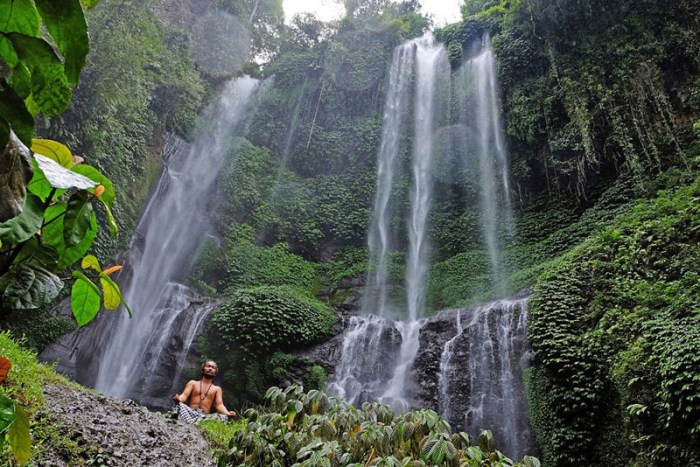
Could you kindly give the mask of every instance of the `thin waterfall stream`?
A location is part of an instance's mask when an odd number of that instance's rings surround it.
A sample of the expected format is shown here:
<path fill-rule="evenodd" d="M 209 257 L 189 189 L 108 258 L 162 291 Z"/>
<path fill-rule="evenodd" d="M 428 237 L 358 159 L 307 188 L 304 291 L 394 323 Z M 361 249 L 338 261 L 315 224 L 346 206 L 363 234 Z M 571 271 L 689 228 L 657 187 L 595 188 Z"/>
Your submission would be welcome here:
<path fill-rule="evenodd" d="M 368 291 L 363 298 L 362 315 L 351 319 L 342 350 L 343 354 L 334 379 L 329 383 L 328 390 L 355 403 L 373 399 L 389 404 L 396 410 L 404 411 L 414 406 L 410 399 L 410 371 L 419 347 L 418 341 L 425 305 L 425 286 L 429 264 L 429 245 L 427 233 L 427 222 L 432 202 L 432 174 L 433 142 L 439 78 L 449 76 L 449 65 L 445 48 L 427 33 L 422 37 L 408 42 L 395 49 L 389 76 L 389 87 L 385 106 L 383 134 L 378 157 L 377 189 L 372 220 L 368 237 L 371 269 L 367 279 Z M 406 135 L 408 123 L 405 118 L 413 113 L 412 186 L 410 197 L 410 211 L 407 223 L 409 234 L 409 248 L 406 256 L 405 303 L 407 313 L 402 313 L 390 295 L 390 275 L 391 255 L 395 250 L 391 228 L 397 180 L 402 174 L 398 173 L 403 139 Z M 362 362 L 369 356 L 371 366 L 379 365 L 380 369 L 367 378 L 363 376 Z M 381 336 L 391 336 L 391 348 L 388 352 Z M 407 321 L 395 321 L 402 316 Z"/>

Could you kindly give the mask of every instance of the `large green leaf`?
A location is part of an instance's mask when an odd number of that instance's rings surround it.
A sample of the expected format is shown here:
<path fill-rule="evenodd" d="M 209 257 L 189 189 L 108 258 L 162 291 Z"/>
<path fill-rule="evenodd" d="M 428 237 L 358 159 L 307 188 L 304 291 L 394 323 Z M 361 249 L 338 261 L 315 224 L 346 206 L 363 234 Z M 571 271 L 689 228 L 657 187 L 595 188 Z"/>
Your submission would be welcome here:
<path fill-rule="evenodd" d="M 11 75 L 8 79 L 8 84 L 14 89 L 18 96 L 24 100 L 28 112 L 33 115 L 31 110 L 27 104 L 26 100 L 31 94 L 31 75 L 27 67 L 23 63 L 18 63 L 14 68 Z"/>
<path fill-rule="evenodd" d="M 32 178 L 27 186 L 27 190 L 39 197 L 42 201 L 46 201 L 54 189 L 46 178 L 38 163 L 35 158 L 32 160 L 34 172 Z M 66 189 L 57 189 L 53 197 L 56 198 L 66 192 Z"/>
<path fill-rule="evenodd" d="M 59 263 L 59 268 L 64 268 L 69 266 L 80 260 L 90 248 L 96 236 L 98 230 L 97 219 L 93 211 L 90 220 L 90 228 L 86 233 L 82 240 L 76 245 L 72 247 L 67 247 L 60 258 Z"/>
<path fill-rule="evenodd" d="M 74 165 L 73 160 L 73 156 L 68 147 L 59 142 L 47 139 L 38 139 L 36 138 L 32 140 L 31 151 L 40 154 L 49 158 L 66 168 L 70 168 Z"/>
<path fill-rule="evenodd" d="M 90 220 L 90 228 L 86 233 L 82 240 L 76 245 L 72 247 L 66 247 L 64 240 L 64 216 L 66 211 L 67 203 L 63 202 L 59 202 L 51 206 L 47 209 L 45 214 L 46 222 L 42 231 L 42 237 L 45 243 L 55 249 L 59 256 L 59 262 L 58 267 L 62 269 L 69 266 L 82 259 L 89 249 L 93 242 L 98 230 L 97 219 L 93 211 Z"/>
<path fill-rule="evenodd" d="M 99 2 L 101 0 L 81 0 L 80 4 L 81 3 L 85 8 L 91 9 L 95 7 Z"/>
<path fill-rule="evenodd" d="M 99 197 L 102 202 L 110 207 L 112 207 L 116 194 L 111 180 L 103 175 L 100 171 L 90 165 L 82 164 L 71 166 L 72 171 L 85 176 L 97 184 L 105 187 L 105 190 Z"/>
<path fill-rule="evenodd" d="M 80 271 L 73 271 L 73 276 L 77 279 L 72 288 L 71 295 L 71 305 L 73 313 L 79 326 L 83 326 L 91 322 L 95 317 L 99 311 L 100 307 L 101 299 L 98 287 Z"/>
<path fill-rule="evenodd" d="M 81 6 L 80 0 L 34 0 L 45 25 L 64 57 L 65 73 L 70 83 L 77 87 L 79 80 L 79 74 L 84 65 L 89 48 L 87 26 Z"/>
<path fill-rule="evenodd" d="M 34 37 L 39 36 L 40 26 L 40 18 L 34 3 L 30 0 L 0 0 L 0 31 L 6 33 L 14 32 L 23 34 Z"/>
<path fill-rule="evenodd" d="M 11 447 L 14 455 L 20 466 L 26 465 L 29 461 L 31 457 L 31 438 L 29 426 L 29 418 L 27 414 L 21 406 L 16 405 L 16 420 L 10 425 L 8 434 Z"/>
<path fill-rule="evenodd" d="M 27 109 L 23 100 L 13 89 L 0 80 L 0 117 L 6 120 L 22 142 L 27 146 L 31 145 L 31 141 L 34 133 L 34 118 Z"/>
<path fill-rule="evenodd" d="M 3 296 L 3 304 L 9 308 L 14 309 L 35 309 L 42 305 L 51 301 L 55 298 L 63 287 L 63 283 L 57 276 L 45 269 L 37 266 L 31 267 L 24 264 L 20 264 L 9 273 L 10 277 L 6 285 Z"/>
<path fill-rule="evenodd" d="M 14 264 L 26 263 L 24 264 L 39 266 L 51 270 L 55 270 L 58 265 L 58 255 L 54 248 L 48 245 L 36 236 L 25 242 L 16 259 L 15 258 Z"/>
<path fill-rule="evenodd" d="M 0 240 L 8 244 L 18 244 L 25 241 L 33 236 L 40 228 L 43 222 L 44 208 L 40 199 L 34 195 L 28 194 L 25 200 L 21 213 L 17 216 L 3 223 L 0 223 Z"/>
<path fill-rule="evenodd" d="M 91 200 L 89 195 L 86 191 L 81 191 L 76 193 L 69 198 L 65 215 L 63 220 L 64 226 L 63 235 L 65 244 L 67 248 L 73 247 L 81 242 L 90 229 L 92 216 L 94 212 Z"/>
<path fill-rule="evenodd" d="M 45 40 L 16 33 L 11 33 L 7 35 L 19 57 L 28 68 L 32 76 L 31 81 L 32 95 L 42 112 L 48 116 L 55 116 L 63 112 L 69 104 L 71 96 L 71 90 L 64 70 L 64 66 L 50 45 Z"/>
<path fill-rule="evenodd" d="M 96 183 L 105 187 L 104 192 L 98 197 L 102 202 L 111 208 L 115 197 L 115 191 L 112 182 L 98 170 L 90 165 L 83 164 L 79 164 L 71 167 L 71 170 L 86 177 Z"/>
<path fill-rule="evenodd" d="M 0 35 L 0 58 L 11 68 L 15 68 L 20 62 L 19 58 L 13 46 L 11 41 L 6 37 L 4 35 Z"/>
<path fill-rule="evenodd" d="M 108 276 L 104 274 L 100 274 L 100 281 L 102 288 L 104 305 L 105 309 L 110 310 L 114 310 L 120 305 L 122 298 L 121 292 L 119 286 Z"/>
<path fill-rule="evenodd" d="M 5 432 L 11 424 L 15 421 L 16 417 L 16 406 L 15 402 L 5 396 L 0 394 L 0 436 L 4 436 Z"/>
<path fill-rule="evenodd" d="M 112 211 L 112 207 L 116 194 L 112 182 L 98 170 L 91 166 L 83 164 L 79 164 L 72 167 L 71 170 L 88 178 L 100 185 L 104 186 L 104 191 L 97 197 L 104 207 L 110 232 L 114 237 L 118 232 L 118 228 Z"/>
<path fill-rule="evenodd" d="M 88 178 L 62 166 L 53 160 L 40 154 L 34 154 L 34 157 L 48 182 L 55 188 L 67 189 L 71 188 L 86 189 L 94 187 L 97 183 Z"/>

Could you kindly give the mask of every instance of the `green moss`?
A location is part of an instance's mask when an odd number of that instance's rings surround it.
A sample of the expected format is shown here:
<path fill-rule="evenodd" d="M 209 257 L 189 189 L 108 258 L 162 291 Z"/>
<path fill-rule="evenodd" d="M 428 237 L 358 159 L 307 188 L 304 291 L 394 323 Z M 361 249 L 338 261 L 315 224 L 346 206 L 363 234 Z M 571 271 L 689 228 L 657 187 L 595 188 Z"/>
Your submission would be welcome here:
<path fill-rule="evenodd" d="M 0 388 L 0 393 L 12 399 L 24 408 L 30 418 L 30 425 L 33 438 L 32 447 L 32 460 L 40 460 L 43 452 L 62 453 L 67 461 L 72 465 L 82 465 L 88 458 L 94 454 L 90 447 L 80 445 L 70 438 L 71 433 L 69 427 L 60 426 L 43 412 L 46 402 L 41 389 L 47 385 L 60 385 L 78 388 L 78 385 L 55 373 L 51 368 L 39 363 L 36 358 L 36 353 L 23 347 L 18 341 L 12 339 L 8 332 L 1 332 L 0 337 L 0 355 L 9 359 L 12 364 L 5 383 Z M 14 465 L 9 443 L 5 443 L 0 454 L 0 464 L 5 465 Z"/>
<path fill-rule="evenodd" d="M 534 429 L 542 449 L 545 462 L 552 464 L 587 463 L 606 457 L 614 466 L 636 461 L 640 465 L 660 465 L 682 461 L 691 464 L 699 462 L 700 387 L 694 370 L 700 363 L 700 321 L 698 275 L 700 216 L 700 181 L 659 192 L 656 199 L 637 202 L 629 212 L 617 218 L 598 233 L 553 263 L 535 287 L 529 335 L 538 360 L 528 383 Z"/>

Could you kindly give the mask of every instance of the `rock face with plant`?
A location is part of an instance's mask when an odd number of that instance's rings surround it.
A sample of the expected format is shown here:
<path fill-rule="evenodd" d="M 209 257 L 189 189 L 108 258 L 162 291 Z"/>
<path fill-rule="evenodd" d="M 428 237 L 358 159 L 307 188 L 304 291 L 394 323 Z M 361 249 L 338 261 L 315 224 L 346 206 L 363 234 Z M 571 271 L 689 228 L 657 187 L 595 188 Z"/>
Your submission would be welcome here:
<path fill-rule="evenodd" d="M 534 426 L 546 462 L 554 466 L 593 462 L 605 456 L 611 466 L 637 462 L 641 465 L 659 465 L 679 463 L 694 465 L 700 462 L 700 404 L 698 400 L 700 392 L 700 312 L 698 308 L 700 268 L 700 185 L 695 174 L 690 180 L 677 173 L 660 181 L 665 190 L 655 199 L 637 204 L 630 212 L 562 258 L 538 281 L 533 300 L 530 339 L 537 356 L 536 364 L 529 376 L 529 389 Z"/>

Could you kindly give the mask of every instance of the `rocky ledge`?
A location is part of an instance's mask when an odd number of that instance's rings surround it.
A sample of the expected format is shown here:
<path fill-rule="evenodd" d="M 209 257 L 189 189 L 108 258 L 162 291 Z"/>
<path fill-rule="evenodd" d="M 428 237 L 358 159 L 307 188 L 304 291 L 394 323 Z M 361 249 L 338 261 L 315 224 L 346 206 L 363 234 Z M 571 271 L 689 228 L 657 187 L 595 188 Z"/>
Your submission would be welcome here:
<path fill-rule="evenodd" d="M 45 414 L 67 431 L 71 439 L 84 446 L 90 446 L 94 451 L 94 457 L 100 465 L 115 466 L 178 466 L 183 465 L 212 466 L 217 464 L 211 455 L 209 446 L 195 426 L 186 424 L 149 410 L 129 400 L 125 401 L 99 394 L 66 387 L 48 386 L 43 389 L 46 400 Z M 58 452 L 44 452 L 39 466 L 65 466 L 69 465 Z"/>

